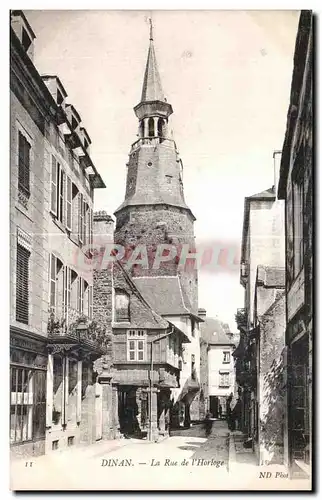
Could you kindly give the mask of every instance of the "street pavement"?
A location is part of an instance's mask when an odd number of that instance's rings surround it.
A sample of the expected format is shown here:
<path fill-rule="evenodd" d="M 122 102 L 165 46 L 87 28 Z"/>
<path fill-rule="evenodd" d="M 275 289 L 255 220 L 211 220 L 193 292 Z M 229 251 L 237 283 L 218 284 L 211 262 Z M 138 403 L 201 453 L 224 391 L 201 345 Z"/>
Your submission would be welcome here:
<path fill-rule="evenodd" d="M 102 441 L 86 447 L 69 449 L 64 451 L 56 451 L 48 455 L 32 458 L 32 467 L 27 460 L 16 460 L 11 462 L 10 489 L 15 490 L 83 490 L 119 491 L 166 490 L 228 490 L 253 489 L 253 483 L 257 489 L 265 489 L 263 479 L 259 480 L 258 467 L 238 469 L 238 462 L 229 437 L 229 432 L 225 421 L 214 421 L 210 435 L 206 437 L 205 428 L 201 425 L 193 426 L 157 443 L 151 443 L 145 440 L 125 439 L 110 441 Z M 268 489 L 275 489 L 271 480 L 268 484 Z M 289 480 L 287 488 L 284 480 L 284 488 L 290 489 Z"/>

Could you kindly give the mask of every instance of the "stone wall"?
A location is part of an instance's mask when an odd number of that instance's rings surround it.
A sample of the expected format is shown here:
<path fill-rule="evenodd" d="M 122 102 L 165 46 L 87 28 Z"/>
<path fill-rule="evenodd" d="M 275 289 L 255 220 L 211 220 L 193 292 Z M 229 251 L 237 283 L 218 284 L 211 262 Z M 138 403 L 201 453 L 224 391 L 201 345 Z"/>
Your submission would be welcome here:
<path fill-rule="evenodd" d="M 284 372 L 285 318 L 285 296 L 283 291 L 279 291 L 276 299 L 263 316 L 260 323 L 259 395 L 259 443 L 260 461 L 266 461 L 269 463 L 283 463 L 284 459 L 284 446 L 285 420 L 286 411 L 285 400 L 285 394 L 286 390 Z"/>
<path fill-rule="evenodd" d="M 205 418 L 208 409 L 209 403 L 208 377 L 208 344 L 205 340 L 201 338 L 200 341 L 200 391 L 198 395 L 199 407 L 199 419 L 201 420 Z"/>
<path fill-rule="evenodd" d="M 28 330 L 43 335 L 47 335 L 48 287 L 48 229 L 47 225 L 49 216 L 47 195 L 49 187 L 46 167 L 44 167 L 45 147 L 45 141 L 44 136 L 26 110 L 11 91 L 10 98 L 10 320 L 11 324 L 25 328 L 27 327 L 16 321 L 16 264 L 17 242 L 17 228 L 21 229 L 29 235 L 31 244 L 31 252 L 29 262 L 29 319 Z M 27 204 L 27 210 L 18 200 L 18 136 L 20 130 L 31 144 L 30 171 L 30 197 Z"/>
<path fill-rule="evenodd" d="M 153 206 L 128 207 L 117 214 L 117 221 L 115 233 L 115 242 L 125 246 L 126 250 L 126 255 L 131 255 L 133 249 L 139 245 L 143 245 L 147 247 L 148 269 L 144 269 L 140 264 L 131 268 L 131 273 L 135 276 L 156 276 L 175 275 L 179 274 L 181 283 L 195 313 L 197 312 L 198 290 L 198 282 L 196 266 L 192 259 L 181 271 L 178 267 L 183 245 L 188 245 L 189 251 L 193 251 L 194 247 L 194 240 L 193 219 L 185 209 L 163 205 L 157 205 Z M 173 245 L 174 251 L 173 257 L 167 262 L 162 262 L 158 269 L 153 269 L 153 265 L 158 245 L 161 244 Z"/>

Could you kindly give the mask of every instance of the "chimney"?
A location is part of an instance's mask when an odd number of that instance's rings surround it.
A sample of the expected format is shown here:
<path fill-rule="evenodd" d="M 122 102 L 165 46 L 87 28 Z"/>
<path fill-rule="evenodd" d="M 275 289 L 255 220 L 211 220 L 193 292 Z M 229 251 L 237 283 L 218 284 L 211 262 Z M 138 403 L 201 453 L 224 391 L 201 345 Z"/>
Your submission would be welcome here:
<path fill-rule="evenodd" d="M 203 308 L 199 308 L 198 311 L 198 315 L 201 319 L 205 319 L 206 317 L 206 310 Z"/>
<path fill-rule="evenodd" d="M 98 247 L 99 246 L 103 247 L 108 244 L 109 245 L 113 244 L 114 240 L 114 222 L 111 216 L 105 211 L 98 211 L 94 213 L 93 221 L 94 223 L 93 228 L 94 242 L 94 246 Z"/>
<path fill-rule="evenodd" d="M 282 151 L 277 150 L 273 152 L 274 168 L 274 189 L 275 199 L 277 199 L 278 184 L 279 176 L 280 166 Z"/>

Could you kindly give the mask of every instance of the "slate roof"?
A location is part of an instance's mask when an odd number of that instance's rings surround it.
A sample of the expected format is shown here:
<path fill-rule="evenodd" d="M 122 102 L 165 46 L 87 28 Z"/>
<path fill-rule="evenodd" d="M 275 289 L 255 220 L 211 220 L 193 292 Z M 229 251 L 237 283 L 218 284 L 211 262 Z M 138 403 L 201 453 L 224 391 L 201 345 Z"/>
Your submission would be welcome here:
<path fill-rule="evenodd" d="M 166 319 L 162 318 L 146 299 L 129 274 L 119 261 L 113 261 L 113 274 L 114 282 L 118 282 L 126 292 L 132 295 L 131 301 L 133 305 L 136 301 L 136 307 L 131 308 L 131 322 L 121 322 L 113 323 L 113 328 L 147 328 L 151 329 L 155 328 L 160 329 L 165 329 L 169 326 L 169 322 Z"/>
<path fill-rule="evenodd" d="M 215 318 L 206 317 L 204 323 L 201 324 L 201 338 L 207 342 L 211 345 L 235 345 L 232 338 L 228 334 L 227 336 L 225 325 L 219 320 Z"/>
<path fill-rule="evenodd" d="M 276 197 L 274 186 L 270 188 L 259 193 L 252 195 L 246 198 L 251 200 L 254 199 L 267 199 L 265 198 L 271 199 L 275 199 L 275 195 Z"/>
<path fill-rule="evenodd" d="M 158 314 L 163 315 L 190 314 L 191 310 L 191 307 L 181 288 L 178 276 L 162 276 L 158 277 L 132 277 L 133 281 L 138 289 L 150 305 Z"/>
<path fill-rule="evenodd" d="M 154 47 L 152 33 L 150 36 L 150 43 L 147 61 L 144 78 L 141 98 L 141 102 L 146 102 L 159 100 L 165 102 L 164 92 L 162 88 L 160 76 L 157 64 L 155 52 Z"/>

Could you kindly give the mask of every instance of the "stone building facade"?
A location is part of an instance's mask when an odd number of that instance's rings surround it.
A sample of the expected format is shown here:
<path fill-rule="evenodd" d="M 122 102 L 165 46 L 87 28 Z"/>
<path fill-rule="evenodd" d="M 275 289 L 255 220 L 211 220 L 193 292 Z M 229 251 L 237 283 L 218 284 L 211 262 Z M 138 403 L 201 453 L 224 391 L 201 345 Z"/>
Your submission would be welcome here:
<path fill-rule="evenodd" d="M 278 192 L 279 199 L 285 200 L 285 222 L 286 244 L 285 262 L 286 268 L 286 334 L 288 377 L 287 405 L 288 409 L 287 422 L 288 432 L 288 462 L 292 476 L 311 475 L 312 453 L 312 356 L 313 314 L 313 178 L 312 171 L 313 125 L 312 120 L 313 98 L 312 88 L 313 48 L 313 20 L 311 11 L 302 11 L 300 16 L 294 56 L 294 64 L 287 124 L 282 154 Z"/>
<path fill-rule="evenodd" d="M 284 444 L 287 433 L 285 426 L 286 417 L 285 346 L 285 272 L 284 268 L 268 266 L 258 266 L 255 290 L 254 315 L 254 327 L 248 348 L 251 353 L 251 362 L 254 366 L 256 383 L 254 390 L 253 421 L 251 427 L 254 446 L 259 463 L 263 465 L 274 464 L 283 464 L 285 460 L 285 453 Z"/>
<path fill-rule="evenodd" d="M 104 330 L 104 338 L 108 339 L 108 349 L 105 355 L 97 361 L 96 366 L 99 381 L 103 388 L 103 400 L 107 410 L 104 414 L 103 437 L 114 438 L 121 434 L 129 436 L 144 437 L 156 441 L 161 437 L 169 434 L 172 403 L 171 392 L 180 386 L 183 352 L 182 344 L 190 342 L 185 333 L 169 320 L 156 313 L 149 296 L 149 304 L 141 292 L 140 288 L 121 263 L 116 259 L 103 262 L 99 254 L 101 248 L 103 253 L 111 250 L 107 243 L 111 241 L 109 232 L 113 227 L 109 224 L 110 218 L 105 212 L 97 212 L 94 217 L 95 246 L 98 254 L 94 256 L 94 319 Z"/>
<path fill-rule="evenodd" d="M 240 332 L 240 342 L 234 354 L 235 360 L 236 378 L 242 402 L 242 429 L 247 436 L 254 438 L 257 426 L 256 391 L 257 386 L 255 353 L 252 354 L 253 337 L 255 325 L 254 308 L 257 273 L 259 265 L 283 267 L 285 246 L 284 239 L 284 201 L 277 200 L 276 187 L 274 186 L 262 192 L 245 198 L 243 230 L 242 240 L 240 281 L 245 290 L 244 307 L 238 310 L 236 316 L 237 325 Z"/>
<path fill-rule="evenodd" d="M 198 394 L 200 387 L 200 335 L 198 311 L 198 273 L 193 257 L 186 262 L 185 256 L 194 252 L 195 247 L 193 226 L 195 218 L 185 201 L 183 190 L 183 167 L 175 142 L 169 133 L 169 118 L 173 111 L 163 92 L 154 49 L 152 27 L 151 28 L 149 49 L 140 103 L 134 108 L 138 121 L 138 139 L 131 147 L 127 169 L 125 200 L 116 211 L 115 243 L 124 246 L 126 250 L 124 262 L 137 258 L 137 262 L 130 266 L 129 272 L 136 284 L 147 301 L 153 300 L 153 307 L 157 313 L 169 320 L 187 335 L 191 342 L 185 346 L 181 376 L 183 391 L 175 390 L 173 394 L 182 422 L 188 425 L 191 420 L 199 420 L 199 409 Z M 171 296 L 176 296 L 172 307 Z M 163 304 L 163 297 L 167 297 L 166 304 Z"/>
<path fill-rule="evenodd" d="M 201 326 L 201 337 L 205 347 L 207 355 L 204 361 L 205 369 L 207 373 L 206 377 L 207 383 L 205 403 L 205 412 L 209 412 L 213 418 L 227 417 L 227 405 L 228 399 L 231 394 L 235 395 L 235 376 L 233 352 L 236 346 L 234 343 L 233 336 L 229 331 L 228 325 L 224 324 L 216 318 L 207 317 L 205 313 L 203 317 L 204 321 Z"/>
<path fill-rule="evenodd" d="M 86 388 L 93 385 L 93 361 L 101 355 L 105 348 L 96 341 L 97 333 L 91 323 L 92 311 L 92 275 L 86 265 L 92 241 L 92 216 L 94 189 L 105 186 L 89 155 L 90 139 L 75 108 L 66 102 L 67 94 L 58 77 L 46 75 L 41 77 L 33 63 L 34 33 L 22 11 L 12 11 L 10 39 L 10 112 L 11 123 L 10 146 L 11 150 L 10 165 L 11 172 L 10 191 L 10 266 L 11 288 L 10 335 L 10 439 L 12 452 L 19 455 L 39 454 L 94 439 L 92 429 L 95 423 L 87 421 L 88 392 Z"/>

